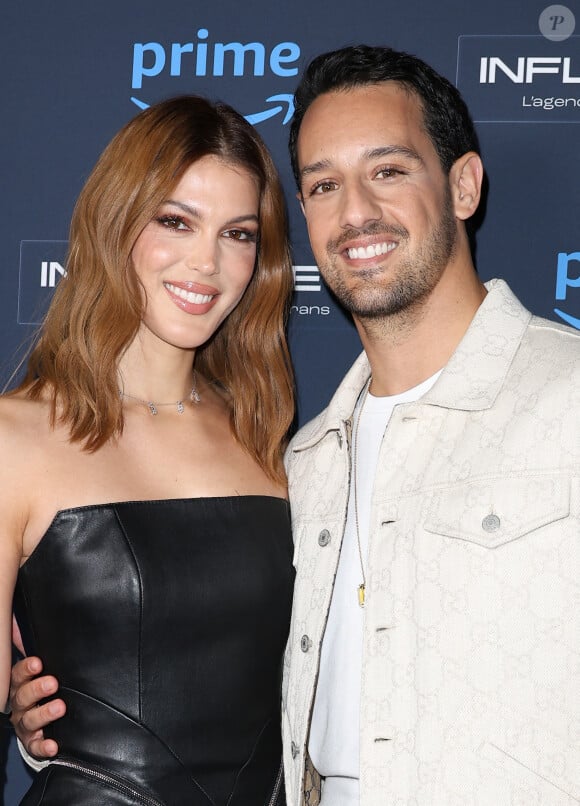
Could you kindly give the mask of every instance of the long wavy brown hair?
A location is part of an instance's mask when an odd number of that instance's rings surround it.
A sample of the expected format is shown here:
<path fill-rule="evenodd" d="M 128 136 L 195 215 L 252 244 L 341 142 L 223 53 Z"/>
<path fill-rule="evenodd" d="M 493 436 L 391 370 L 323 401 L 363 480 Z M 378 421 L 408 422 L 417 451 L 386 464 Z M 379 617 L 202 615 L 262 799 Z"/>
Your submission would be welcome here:
<path fill-rule="evenodd" d="M 72 442 L 81 442 L 86 450 L 93 452 L 122 433 L 124 421 L 117 376 L 118 360 L 136 335 L 143 315 L 145 299 L 130 257 L 136 240 L 188 168 L 203 156 L 213 155 L 256 176 L 260 188 L 258 249 L 254 273 L 242 300 L 210 340 L 196 351 L 195 367 L 207 380 L 223 387 L 230 402 L 232 429 L 239 442 L 273 480 L 283 480 L 282 453 L 294 410 L 293 375 L 284 331 L 293 282 L 283 193 L 270 155 L 255 129 L 231 107 L 194 96 L 184 96 L 157 103 L 130 121 L 113 139 L 99 159 L 80 194 L 72 218 L 65 277 L 59 283 L 28 364 L 26 376 L 18 388 L 35 400 L 48 393 L 51 404 L 51 422 L 67 424 Z"/>

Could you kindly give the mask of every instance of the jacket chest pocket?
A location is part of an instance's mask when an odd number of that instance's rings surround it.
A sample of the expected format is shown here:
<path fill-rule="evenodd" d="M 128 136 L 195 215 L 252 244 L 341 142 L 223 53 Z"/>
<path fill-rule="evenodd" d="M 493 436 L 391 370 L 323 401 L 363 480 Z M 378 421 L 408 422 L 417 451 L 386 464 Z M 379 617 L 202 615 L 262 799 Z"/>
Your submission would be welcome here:
<path fill-rule="evenodd" d="M 570 477 L 561 475 L 531 475 L 526 476 L 487 478 L 448 487 L 434 492 L 428 505 L 424 525 L 427 532 L 446 537 L 470 542 L 486 548 L 493 549 L 521 538 L 537 530 L 567 518 L 570 514 Z"/>

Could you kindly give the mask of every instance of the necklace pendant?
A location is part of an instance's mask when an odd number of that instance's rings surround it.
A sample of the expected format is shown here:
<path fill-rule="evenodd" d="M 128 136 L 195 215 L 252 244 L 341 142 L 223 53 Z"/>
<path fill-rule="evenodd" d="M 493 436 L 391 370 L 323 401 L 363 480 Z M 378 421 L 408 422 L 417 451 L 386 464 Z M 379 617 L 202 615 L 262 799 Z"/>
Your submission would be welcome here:
<path fill-rule="evenodd" d="M 358 602 L 360 607 L 364 609 L 365 603 L 365 585 L 366 584 L 362 583 L 358 586 Z"/>
<path fill-rule="evenodd" d="M 183 414 L 184 412 L 184 406 L 182 401 L 177 401 L 177 411 L 179 414 Z"/>
<path fill-rule="evenodd" d="M 158 413 L 158 410 L 153 402 L 147 402 L 147 404 L 151 414 L 155 417 Z"/>

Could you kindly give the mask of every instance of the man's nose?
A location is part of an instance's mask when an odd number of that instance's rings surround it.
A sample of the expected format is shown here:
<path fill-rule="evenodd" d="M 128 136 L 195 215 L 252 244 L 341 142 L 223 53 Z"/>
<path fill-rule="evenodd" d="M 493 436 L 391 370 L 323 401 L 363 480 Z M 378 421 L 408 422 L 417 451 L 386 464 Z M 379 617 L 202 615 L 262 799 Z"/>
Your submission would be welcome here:
<path fill-rule="evenodd" d="M 380 220 L 382 216 L 382 209 L 371 188 L 367 187 L 364 183 L 357 181 L 344 186 L 342 192 L 340 215 L 339 223 L 341 227 L 346 228 L 351 227 L 360 229 L 370 222 Z"/>

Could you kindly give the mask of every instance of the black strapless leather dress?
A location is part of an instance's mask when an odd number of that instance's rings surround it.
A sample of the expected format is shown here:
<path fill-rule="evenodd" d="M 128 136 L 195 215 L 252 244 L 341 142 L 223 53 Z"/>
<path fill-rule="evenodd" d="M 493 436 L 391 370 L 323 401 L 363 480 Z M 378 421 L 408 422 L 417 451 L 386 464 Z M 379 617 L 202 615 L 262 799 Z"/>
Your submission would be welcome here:
<path fill-rule="evenodd" d="M 34 552 L 20 570 L 14 602 L 28 653 L 41 655 L 46 672 L 57 676 L 67 715 L 45 732 L 59 742 L 59 757 L 39 774 L 21 803 L 27 806 L 100 806 L 138 804 L 158 806 L 281 806 L 284 802 L 281 760 L 280 709 L 281 662 L 289 625 L 293 580 L 289 508 L 283 499 L 257 496 L 114 503 L 60 511 Z"/>

